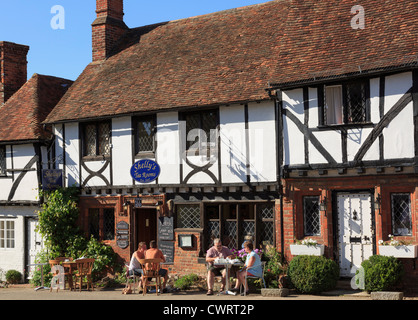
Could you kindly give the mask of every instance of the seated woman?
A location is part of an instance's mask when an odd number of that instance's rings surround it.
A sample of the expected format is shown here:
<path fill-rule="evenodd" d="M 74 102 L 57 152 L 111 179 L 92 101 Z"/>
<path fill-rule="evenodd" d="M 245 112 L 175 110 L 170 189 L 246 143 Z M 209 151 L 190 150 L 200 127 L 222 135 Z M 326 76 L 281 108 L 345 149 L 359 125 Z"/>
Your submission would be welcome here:
<path fill-rule="evenodd" d="M 140 263 L 139 262 L 140 259 L 144 259 L 145 258 L 145 254 L 147 250 L 146 243 L 144 242 L 140 242 L 138 246 L 138 250 L 134 252 L 131 258 L 130 264 L 129 266 L 128 273 L 130 276 L 135 275 L 141 277 L 142 275 L 142 267 Z M 140 278 L 139 280 L 138 289 L 142 288 L 142 279 Z M 131 284 L 129 283 L 127 291 L 132 291 L 131 288 Z"/>
<path fill-rule="evenodd" d="M 262 266 L 260 258 L 258 254 L 253 251 L 253 243 L 249 241 L 244 243 L 244 248 L 247 254 L 246 262 L 244 266 L 241 270 L 237 272 L 237 280 L 235 286 L 236 287 L 230 290 L 234 292 L 238 292 L 241 284 L 245 285 L 244 286 L 244 290 L 248 296 L 248 285 L 245 279 L 246 274 L 250 276 L 262 277 Z"/>

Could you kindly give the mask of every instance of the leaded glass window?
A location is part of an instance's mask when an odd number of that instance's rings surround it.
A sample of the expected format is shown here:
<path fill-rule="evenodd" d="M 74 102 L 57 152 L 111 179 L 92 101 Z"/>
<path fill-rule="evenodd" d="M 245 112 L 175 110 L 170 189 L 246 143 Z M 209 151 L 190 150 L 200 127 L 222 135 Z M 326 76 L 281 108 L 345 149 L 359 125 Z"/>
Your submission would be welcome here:
<path fill-rule="evenodd" d="M 305 236 L 311 236 L 320 235 L 321 233 L 320 213 L 319 206 L 319 196 L 308 196 L 303 198 L 304 228 L 304 232 Z"/>
<path fill-rule="evenodd" d="M 217 138 L 218 114 L 216 110 L 212 110 L 208 111 L 204 111 L 197 113 L 189 113 L 184 116 L 186 123 L 186 147 L 190 155 L 205 155 L 208 157 L 216 152 Z"/>
<path fill-rule="evenodd" d="M 180 228 L 200 228 L 200 205 L 178 205 L 177 208 L 177 226 Z"/>
<path fill-rule="evenodd" d="M 324 106 L 323 123 L 328 125 L 341 124 L 347 124 L 364 123 L 370 121 L 369 108 L 368 102 L 370 95 L 369 80 L 356 80 L 356 81 L 335 85 L 330 85 L 324 86 L 323 94 L 324 96 Z"/>
<path fill-rule="evenodd" d="M 108 208 L 103 210 L 103 215 L 104 235 L 104 240 L 114 240 L 115 236 L 115 218 L 114 209 L 112 208 L 108 209 Z"/>
<path fill-rule="evenodd" d="M 401 236 L 412 235 L 412 228 L 411 205 L 410 194 L 406 193 L 397 193 L 391 195 L 392 213 L 392 223 L 393 235 Z"/>
<path fill-rule="evenodd" d="M 89 230 L 89 234 L 95 238 L 98 239 L 100 239 L 100 227 L 99 223 L 100 219 L 100 209 L 92 208 L 90 208 L 89 211 L 88 216 Z"/>
<path fill-rule="evenodd" d="M 83 140 L 84 152 L 84 156 L 89 156 L 93 157 L 98 156 L 110 156 L 111 138 L 111 123 L 107 121 L 103 122 L 89 123 L 84 125 Z"/>
<path fill-rule="evenodd" d="M 137 118 L 135 122 L 136 130 L 136 153 L 150 152 L 154 152 L 155 145 L 154 141 L 155 133 L 155 119 L 152 115 L 148 117 Z"/>

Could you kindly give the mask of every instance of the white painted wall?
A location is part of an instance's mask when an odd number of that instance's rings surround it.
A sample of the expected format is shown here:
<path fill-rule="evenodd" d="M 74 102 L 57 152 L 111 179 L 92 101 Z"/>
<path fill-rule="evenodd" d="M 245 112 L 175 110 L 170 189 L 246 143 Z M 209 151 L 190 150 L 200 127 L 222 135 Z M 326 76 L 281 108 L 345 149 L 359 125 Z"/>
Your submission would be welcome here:
<path fill-rule="evenodd" d="M 112 153 L 113 159 L 112 163 L 113 177 L 113 184 L 116 186 L 126 186 L 132 184 L 132 178 L 130 175 L 130 169 L 133 165 L 132 160 L 132 124 L 131 117 L 124 117 L 120 118 L 116 118 L 112 120 Z M 101 183 L 103 184 L 103 180 Z"/>
<path fill-rule="evenodd" d="M 247 161 L 246 156 L 246 143 L 245 120 L 245 113 L 243 105 L 233 105 L 235 106 L 221 107 L 220 110 L 220 126 L 221 160 L 222 183 L 245 183 L 247 179 L 246 176 L 246 165 Z"/>
<path fill-rule="evenodd" d="M 79 185 L 79 169 L 80 165 L 79 156 L 80 152 L 79 147 L 79 123 L 69 123 L 65 125 L 65 152 L 66 156 L 65 169 L 65 186 L 70 187 Z"/>
<path fill-rule="evenodd" d="M 414 157 L 414 135 L 413 112 L 413 103 L 411 102 L 384 130 L 384 159 L 391 159 L 410 158 Z M 283 120 L 284 130 L 284 165 L 301 165 L 305 163 L 304 136 L 294 123 L 284 116 Z M 412 86 L 412 72 L 406 72 L 386 77 L 385 82 L 385 105 L 384 112 L 387 113 Z M 314 131 L 312 133 L 338 163 L 342 163 L 342 152 L 341 129 L 333 128 L 328 130 Z M 303 93 L 301 89 L 283 91 L 283 108 L 294 115 L 300 122 L 304 124 L 304 114 Z M 347 129 L 347 160 L 351 162 L 374 128 L 353 128 Z M 379 102 L 380 78 L 370 79 L 370 111 L 371 121 L 376 125 L 380 120 Z M 318 128 L 318 100 L 316 88 L 309 88 L 309 128 Z M 309 164 L 325 164 L 328 162 L 309 141 Z M 378 138 L 365 155 L 363 161 L 380 160 Z"/>
<path fill-rule="evenodd" d="M 248 110 L 249 146 L 250 172 L 251 178 L 251 182 L 263 182 L 276 181 L 277 167 L 277 148 L 276 137 L 275 106 L 273 102 L 269 101 L 268 102 L 258 103 L 249 103 Z"/>
<path fill-rule="evenodd" d="M 161 172 L 158 180 L 159 184 L 180 184 L 180 169 L 179 171 L 180 158 L 179 133 L 178 112 L 169 112 L 167 113 L 161 113 L 157 115 L 157 132 L 156 139 L 157 143 L 156 158 L 161 168 Z"/>
<path fill-rule="evenodd" d="M 25 216 L 34 216 L 38 210 L 38 208 L 27 206 L 2 206 L 0 209 L 0 220 L 7 221 L 7 220 L 15 222 L 15 248 L 0 248 L 0 269 L 5 273 L 9 270 L 16 270 L 24 274 L 24 270 L 28 268 L 25 265 Z"/>

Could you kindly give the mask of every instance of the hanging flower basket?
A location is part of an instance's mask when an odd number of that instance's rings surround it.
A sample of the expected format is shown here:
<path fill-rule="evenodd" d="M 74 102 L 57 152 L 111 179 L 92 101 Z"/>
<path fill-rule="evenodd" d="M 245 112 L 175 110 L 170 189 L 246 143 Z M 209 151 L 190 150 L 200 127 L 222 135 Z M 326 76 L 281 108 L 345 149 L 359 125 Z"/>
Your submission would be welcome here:
<path fill-rule="evenodd" d="M 307 255 L 322 256 L 324 253 L 324 245 L 321 244 L 317 244 L 315 240 L 310 239 L 306 239 L 299 243 L 290 245 L 290 250 L 292 255 Z"/>
<path fill-rule="evenodd" d="M 414 245 L 401 245 L 397 246 L 387 245 L 379 245 L 379 254 L 383 256 L 392 256 L 396 258 L 416 258 L 418 255 L 418 246 Z"/>

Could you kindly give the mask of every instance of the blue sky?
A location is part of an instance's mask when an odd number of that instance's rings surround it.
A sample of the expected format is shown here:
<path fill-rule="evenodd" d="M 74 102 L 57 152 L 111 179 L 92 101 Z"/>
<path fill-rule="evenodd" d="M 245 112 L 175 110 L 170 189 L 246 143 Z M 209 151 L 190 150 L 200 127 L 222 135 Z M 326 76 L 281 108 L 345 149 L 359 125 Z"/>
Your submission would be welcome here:
<path fill-rule="evenodd" d="M 96 0 L 0 0 L 0 41 L 9 41 L 30 46 L 28 57 L 28 79 L 35 73 L 60 77 L 75 80 L 91 60 L 91 24 L 96 17 L 95 10 Z M 161 22 L 179 19 L 239 7 L 266 2 L 267 0 L 156 0 L 149 1 L 138 0 L 125 0 L 125 23 L 131 28 Z M 52 7 L 59 5 L 65 10 L 65 28 L 54 30 L 51 26 L 51 22 L 56 14 L 51 12 Z"/>

